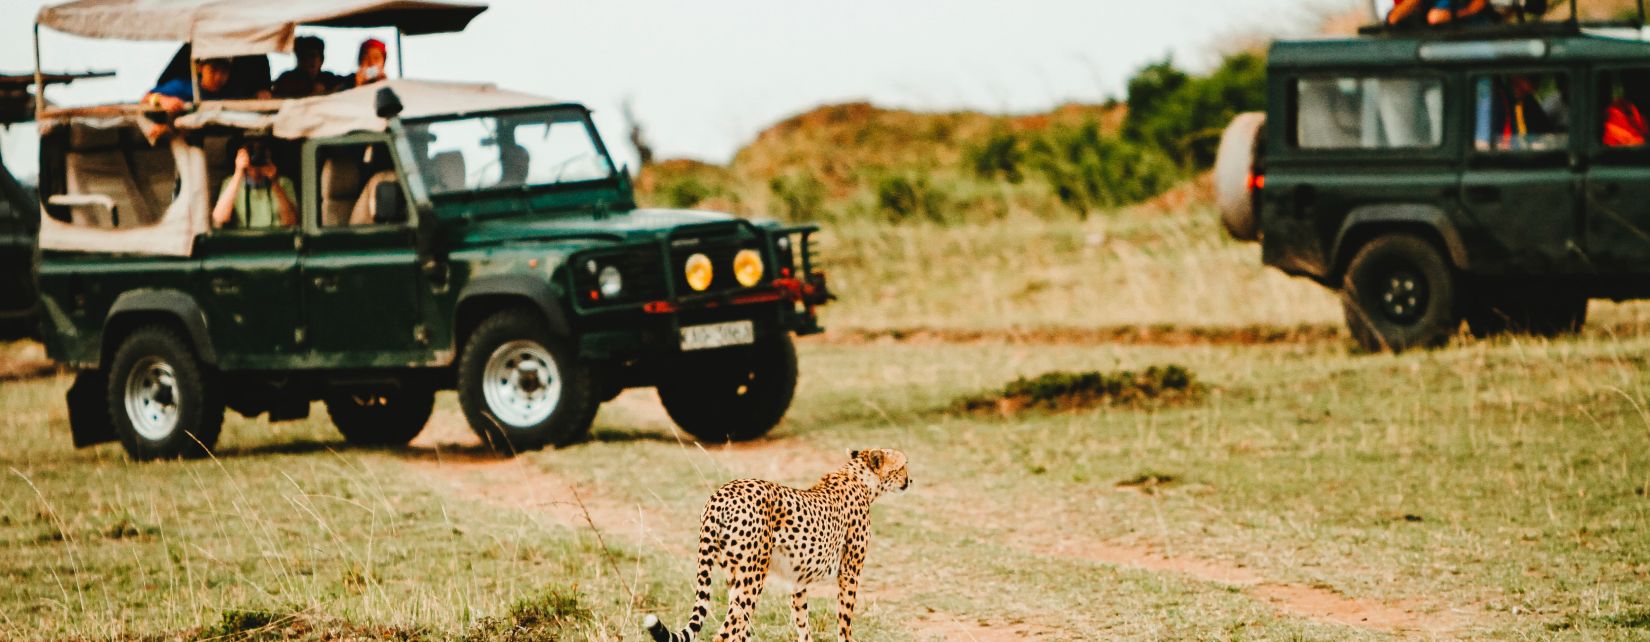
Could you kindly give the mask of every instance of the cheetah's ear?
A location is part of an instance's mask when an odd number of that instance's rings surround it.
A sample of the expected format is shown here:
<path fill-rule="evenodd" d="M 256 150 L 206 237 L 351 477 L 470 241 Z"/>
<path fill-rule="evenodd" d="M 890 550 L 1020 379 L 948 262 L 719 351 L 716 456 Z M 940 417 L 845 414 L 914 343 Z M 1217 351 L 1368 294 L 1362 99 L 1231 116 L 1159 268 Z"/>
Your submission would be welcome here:
<path fill-rule="evenodd" d="M 881 473 L 884 459 L 883 451 L 877 450 L 869 450 L 863 452 L 861 456 L 863 461 L 870 470 L 875 473 Z"/>
<path fill-rule="evenodd" d="M 847 452 L 848 455 L 851 460 L 858 459 L 860 451 L 852 449 L 848 449 Z"/>

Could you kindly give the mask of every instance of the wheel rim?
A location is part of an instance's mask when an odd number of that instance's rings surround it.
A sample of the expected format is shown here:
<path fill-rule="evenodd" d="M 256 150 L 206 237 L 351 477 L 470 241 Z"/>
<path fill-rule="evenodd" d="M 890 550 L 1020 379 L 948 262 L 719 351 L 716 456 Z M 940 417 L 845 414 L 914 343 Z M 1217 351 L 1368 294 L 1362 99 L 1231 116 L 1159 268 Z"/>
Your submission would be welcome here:
<path fill-rule="evenodd" d="M 1382 315 L 1391 321 L 1403 324 L 1413 323 L 1421 318 L 1426 312 L 1428 292 L 1426 280 L 1416 272 L 1406 269 L 1398 269 L 1393 271 L 1377 284 L 1377 306 Z"/>
<path fill-rule="evenodd" d="M 500 422 L 512 428 L 530 428 L 547 420 L 557 408 L 562 391 L 562 380 L 555 361 L 546 348 L 535 342 L 522 340 L 507 342 L 496 349 L 489 358 L 484 372 L 483 393 L 489 409 Z"/>
<path fill-rule="evenodd" d="M 175 372 L 172 366 L 159 357 L 150 356 L 139 360 L 129 372 L 125 387 L 124 402 L 126 413 L 135 431 L 145 439 L 157 441 L 167 438 L 174 432 L 179 421 L 179 399 Z"/>

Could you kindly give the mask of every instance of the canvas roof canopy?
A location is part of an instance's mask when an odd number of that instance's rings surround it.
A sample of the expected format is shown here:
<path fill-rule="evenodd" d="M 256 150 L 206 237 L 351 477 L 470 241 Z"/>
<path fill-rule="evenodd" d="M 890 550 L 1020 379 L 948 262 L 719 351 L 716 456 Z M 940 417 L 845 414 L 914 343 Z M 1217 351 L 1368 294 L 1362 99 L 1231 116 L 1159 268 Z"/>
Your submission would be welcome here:
<path fill-rule="evenodd" d="M 430 0 L 79 0 L 43 7 L 37 15 L 37 25 L 89 38 L 190 42 L 197 58 L 226 57 L 291 51 L 298 25 L 338 27 L 395 27 L 403 33 L 413 35 L 462 31 L 474 17 L 485 11 L 488 6 Z"/>

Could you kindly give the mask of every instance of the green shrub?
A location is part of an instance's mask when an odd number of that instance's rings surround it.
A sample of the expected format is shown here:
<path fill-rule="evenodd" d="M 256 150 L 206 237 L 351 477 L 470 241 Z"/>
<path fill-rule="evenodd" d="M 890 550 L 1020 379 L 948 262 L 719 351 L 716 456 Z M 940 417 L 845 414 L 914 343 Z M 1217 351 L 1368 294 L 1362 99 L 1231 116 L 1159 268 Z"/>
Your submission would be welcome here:
<path fill-rule="evenodd" d="M 1123 136 L 1129 140 L 1161 150 L 1186 170 L 1201 170 L 1212 166 L 1220 134 L 1234 115 L 1240 112 L 1265 109 L 1265 63 L 1262 57 L 1249 53 L 1239 53 L 1226 58 L 1216 70 L 1204 77 L 1193 77 L 1178 69 L 1167 59 L 1144 68 L 1131 77 L 1127 88 L 1129 109 L 1123 124 Z"/>
<path fill-rule="evenodd" d="M 947 200 L 944 194 L 933 188 L 925 176 L 888 175 L 880 178 L 876 184 L 875 197 L 878 210 L 886 220 L 897 223 L 924 219 L 944 223 L 947 219 L 946 212 Z"/>
<path fill-rule="evenodd" d="M 1136 406 L 1192 400 L 1201 395 L 1202 388 L 1188 369 L 1180 365 L 1151 366 L 1142 372 L 1124 371 L 1102 373 L 1097 371 L 1079 372 L 1052 372 L 1032 378 L 1018 378 L 996 392 L 964 398 L 960 404 L 964 410 L 1009 413 L 1030 409 L 1053 411 L 1071 410 L 1108 405 Z"/>
<path fill-rule="evenodd" d="M 1026 153 L 1027 165 L 1048 184 L 1060 201 L 1081 215 L 1097 209 L 1109 209 L 1146 200 L 1173 186 L 1183 175 L 1171 160 L 1155 149 L 1103 134 L 1098 123 L 1091 121 L 1075 128 L 1057 128 L 1032 141 Z"/>
<path fill-rule="evenodd" d="M 788 220 L 799 221 L 823 218 L 826 195 L 825 186 L 816 178 L 810 175 L 775 176 L 769 180 L 769 190 L 778 203 L 779 211 L 772 213 Z"/>

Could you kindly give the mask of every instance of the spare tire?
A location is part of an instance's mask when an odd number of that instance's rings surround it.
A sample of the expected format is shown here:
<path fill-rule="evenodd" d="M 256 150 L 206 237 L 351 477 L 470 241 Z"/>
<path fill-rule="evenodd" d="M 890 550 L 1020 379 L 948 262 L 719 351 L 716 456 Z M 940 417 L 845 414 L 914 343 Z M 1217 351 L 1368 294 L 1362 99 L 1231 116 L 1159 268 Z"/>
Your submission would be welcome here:
<path fill-rule="evenodd" d="M 1237 240 L 1253 241 L 1258 239 L 1260 227 L 1250 187 L 1251 175 L 1255 165 L 1260 133 L 1265 123 L 1265 114 L 1261 112 L 1247 112 L 1236 115 L 1222 134 L 1213 171 L 1216 200 L 1224 227 Z"/>

